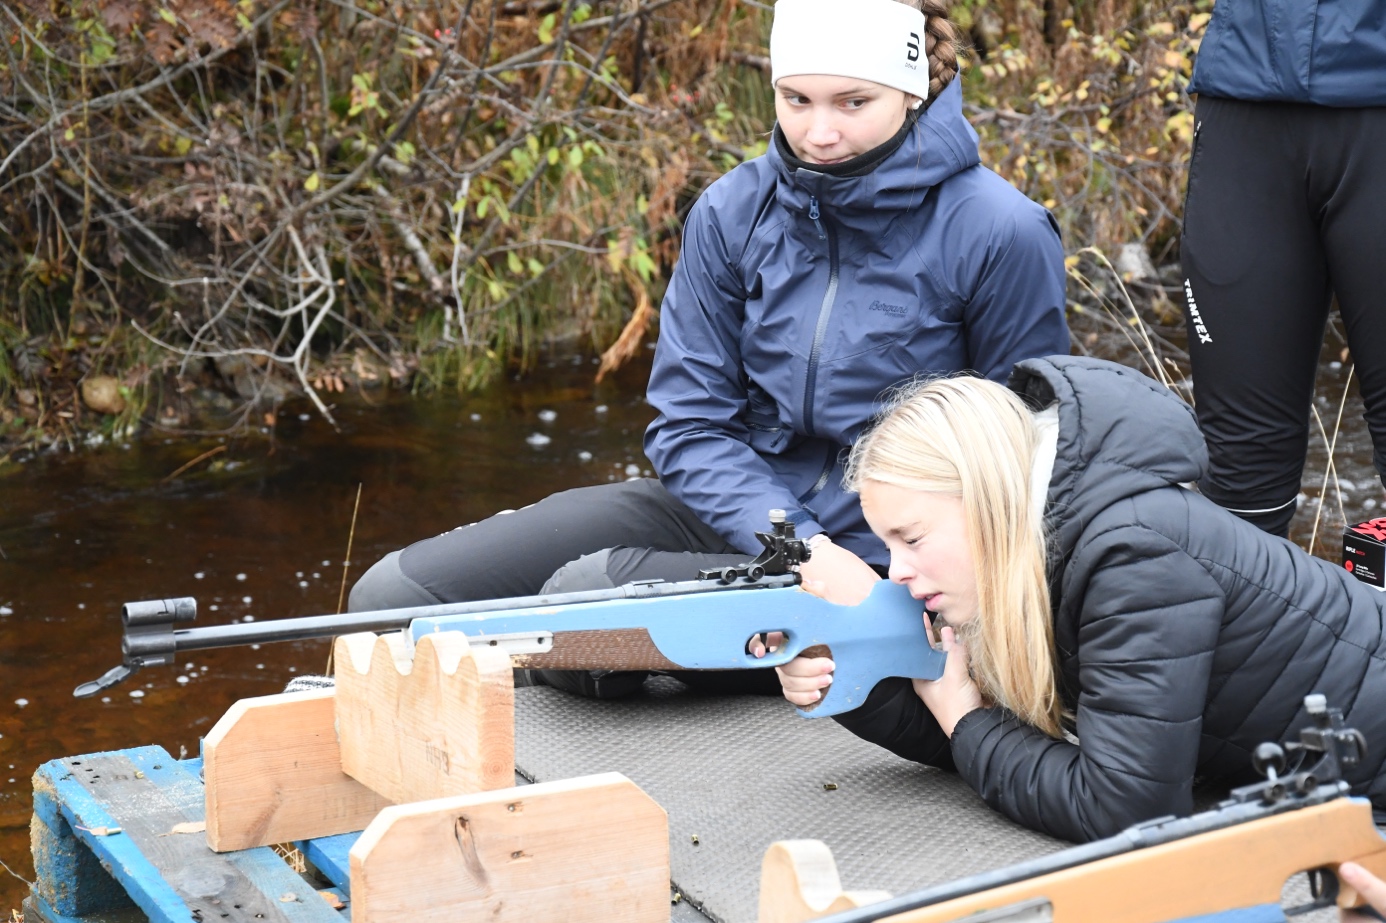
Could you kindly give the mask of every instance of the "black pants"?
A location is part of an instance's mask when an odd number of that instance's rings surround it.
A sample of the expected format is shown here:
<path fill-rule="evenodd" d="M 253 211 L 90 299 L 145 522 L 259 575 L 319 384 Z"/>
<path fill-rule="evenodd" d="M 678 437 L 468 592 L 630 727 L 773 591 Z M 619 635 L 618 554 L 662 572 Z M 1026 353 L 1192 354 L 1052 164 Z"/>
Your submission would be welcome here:
<path fill-rule="evenodd" d="M 1315 374 L 1330 302 L 1336 295 L 1359 378 L 1378 474 L 1386 474 L 1386 108 L 1336 109 L 1302 104 L 1246 102 L 1204 97 L 1197 102 L 1181 251 L 1197 415 L 1209 448 L 1210 468 L 1200 487 L 1209 498 L 1269 532 L 1285 535 L 1294 513 L 1307 446 Z"/>
<path fill-rule="evenodd" d="M 642 579 L 691 580 L 699 570 L 747 561 L 751 556 L 735 549 L 654 479 L 641 479 L 560 492 L 522 509 L 501 514 L 419 542 L 386 556 L 362 576 L 352 588 L 348 609 L 353 612 L 401 607 L 609 588 Z M 546 683 L 575 692 L 606 697 L 632 692 L 644 681 L 644 673 L 538 671 Z M 778 680 L 771 670 L 690 672 L 675 674 L 689 686 L 715 692 L 779 692 Z"/>

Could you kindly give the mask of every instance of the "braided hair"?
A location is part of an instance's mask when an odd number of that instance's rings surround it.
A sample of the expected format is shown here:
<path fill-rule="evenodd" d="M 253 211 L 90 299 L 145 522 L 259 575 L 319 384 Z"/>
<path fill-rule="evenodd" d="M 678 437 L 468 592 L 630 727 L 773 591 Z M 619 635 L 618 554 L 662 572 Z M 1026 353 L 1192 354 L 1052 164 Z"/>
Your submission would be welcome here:
<path fill-rule="evenodd" d="M 960 35 L 955 25 L 949 20 L 946 6 L 942 0 L 897 0 L 920 11 L 926 16 L 925 48 L 930 79 L 928 104 L 932 102 L 957 75 L 959 70 L 958 51 L 961 45 Z"/>

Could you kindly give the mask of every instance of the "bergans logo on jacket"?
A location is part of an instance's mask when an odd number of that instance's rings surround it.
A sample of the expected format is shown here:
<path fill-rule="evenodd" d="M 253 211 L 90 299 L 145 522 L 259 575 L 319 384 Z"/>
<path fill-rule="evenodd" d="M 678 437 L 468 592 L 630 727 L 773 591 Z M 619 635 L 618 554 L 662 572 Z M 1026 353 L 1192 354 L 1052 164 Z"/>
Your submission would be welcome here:
<path fill-rule="evenodd" d="M 879 300 L 872 302 L 868 309 L 872 311 L 878 311 L 902 318 L 906 316 L 908 312 L 904 305 L 888 304 Z"/>

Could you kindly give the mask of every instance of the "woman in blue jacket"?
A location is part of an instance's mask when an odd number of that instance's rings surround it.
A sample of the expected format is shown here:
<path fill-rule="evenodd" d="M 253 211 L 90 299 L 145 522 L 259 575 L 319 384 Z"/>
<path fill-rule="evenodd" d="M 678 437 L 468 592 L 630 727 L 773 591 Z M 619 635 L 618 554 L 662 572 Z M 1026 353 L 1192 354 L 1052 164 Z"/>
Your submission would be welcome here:
<path fill-rule="evenodd" d="M 979 163 L 977 136 L 963 117 L 952 28 L 936 0 L 924 0 L 925 10 L 894 0 L 851 0 L 801 0 L 780 0 L 775 7 L 771 54 L 777 121 L 770 150 L 717 180 L 694 206 L 684 228 L 682 252 L 662 307 L 660 336 L 647 396 L 658 413 L 644 443 L 659 478 L 557 493 L 524 510 L 476 523 L 388 555 L 351 592 L 352 611 L 619 585 L 638 578 L 690 579 L 697 569 L 744 559 L 760 549 L 753 532 L 767 528 L 769 509 L 784 509 L 814 550 L 804 572 L 834 598 L 856 598 L 886 564 L 885 547 L 869 533 L 856 498 L 841 490 L 840 458 L 878 407 L 883 391 L 916 374 L 969 370 L 1000 381 L 1021 358 L 1068 351 L 1062 250 L 1053 217 Z M 585 691 L 618 695 L 639 677 L 584 677 Z"/>
<path fill-rule="evenodd" d="M 1181 249 L 1191 358 L 1200 425 L 1209 445 L 1210 467 L 1200 486 L 1205 496 L 1265 530 L 1284 536 L 1295 511 L 1308 439 L 1310 406 L 1328 309 L 1336 295 L 1360 384 L 1378 472 L 1386 475 L 1386 313 L 1381 310 L 1381 292 L 1386 282 L 1386 84 L 1386 4 L 1376 0 L 1305 3 L 1288 0 L 1218 0 L 1188 88 L 1198 95 Z"/>

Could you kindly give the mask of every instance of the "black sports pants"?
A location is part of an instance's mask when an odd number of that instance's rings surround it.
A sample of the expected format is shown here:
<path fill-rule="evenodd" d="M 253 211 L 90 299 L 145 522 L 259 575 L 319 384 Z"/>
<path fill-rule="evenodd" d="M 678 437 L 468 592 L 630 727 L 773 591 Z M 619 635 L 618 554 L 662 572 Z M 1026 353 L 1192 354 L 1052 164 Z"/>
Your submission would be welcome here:
<path fill-rule="evenodd" d="M 1210 468 L 1199 487 L 1210 499 L 1269 532 L 1285 535 L 1295 510 L 1307 445 L 1314 381 L 1329 305 L 1336 294 L 1359 379 L 1378 473 L 1386 476 L 1386 108 L 1339 109 L 1301 104 L 1250 102 L 1204 97 L 1197 102 L 1181 250 L 1197 415 L 1209 448 Z"/>
<path fill-rule="evenodd" d="M 349 612 L 423 605 L 608 588 L 643 579 L 694 580 L 699 569 L 744 562 L 752 557 L 730 545 L 654 479 L 639 479 L 560 492 L 522 509 L 501 514 L 416 543 L 386 556 L 363 575 L 351 589 Z M 539 671 L 548 684 L 589 695 L 618 696 L 637 689 L 646 674 Z M 688 685 L 714 692 L 779 692 L 778 680 L 771 670 L 685 672 L 676 675 Z"/>

